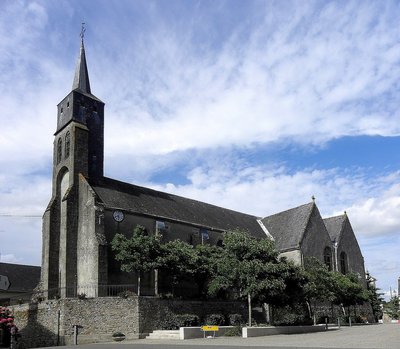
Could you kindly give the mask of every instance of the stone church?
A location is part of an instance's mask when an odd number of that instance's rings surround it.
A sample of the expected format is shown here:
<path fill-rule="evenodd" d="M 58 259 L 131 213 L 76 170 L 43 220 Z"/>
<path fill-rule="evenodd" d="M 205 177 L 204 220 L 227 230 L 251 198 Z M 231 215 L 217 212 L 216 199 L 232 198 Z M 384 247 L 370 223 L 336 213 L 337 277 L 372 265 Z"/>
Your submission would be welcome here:
<path fill-rule="evenodd" d="M 301 264 L 305 257 L 315 257 L 327 264 L 330 269 L 344 272 L 357 272 L 364 280 L 365 274 L 363 257 L 347 215 L 323 219 L 314 200 L 301 206 L 266 217 L 258 217 L 171 194 L 123 182 L 105 177 L 103 169 L 104 155 L 104 102 L 92 94 L 85 54 L 84 44 L 82 39 L 72 90 L 58 105 L 57 116 L 57 128 L 54 136 L 52 196 L 43 217 L 43 240 L 41 286 L 45 293 L 45 297 L 51 299 L 55 297 L 67 298 L 82 294 L 92 297 L 111 295 L 110 290 L 130 284 L 135 291 L 136 276 L 121 271 L 109 244 L 116 233 L 131 234 L 136 225 L 141 224 L 150 233 L 159 233 L 164 242 L 178 238 L 194 245 L 205 239 L 212 244 L 222 244 L 222 233 L 237 229 L 247 231 L 258 238 L 273 239 L 281 254 Z M 143 293 L 150 295 L 154 294 L 157 275 L 153 273 L 143 281 Z M 169 286 L 159 282 L 160 292 Z"/>

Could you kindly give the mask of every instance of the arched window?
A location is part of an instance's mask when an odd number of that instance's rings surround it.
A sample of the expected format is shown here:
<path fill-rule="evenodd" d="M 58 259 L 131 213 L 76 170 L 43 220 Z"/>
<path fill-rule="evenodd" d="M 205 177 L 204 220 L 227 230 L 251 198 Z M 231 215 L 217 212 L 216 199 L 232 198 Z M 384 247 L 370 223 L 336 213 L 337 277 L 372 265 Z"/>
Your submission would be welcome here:
<path fill-rule="evenodd" d="M 59 164 L 61 162 L 62 154 L 62 139 L 60 138 L 58 139 L 57 148 L 57 159 L 56 163 Z"/>
<path fill-rule="evenodd" d="M 345 252 L 341 252 L 340 255 L 340 270 L 342 274 L 346 274 L 348 272 L 347 261 L 347 256 Z"/>
<path fill-rule="evenodd" d="M 64 153 L 65 158 L 68 158 L 70 154 L 70 133 L 69 130 L 66 134 L 65 139 L 65 149 Z"/>
<path fill-rule="evenodd" d="M 331 248 L 329 247 L 325 247 L 324 252 L 324 264 L 327 265 L 329 270 L 332 270 L 332 257 Z"/>

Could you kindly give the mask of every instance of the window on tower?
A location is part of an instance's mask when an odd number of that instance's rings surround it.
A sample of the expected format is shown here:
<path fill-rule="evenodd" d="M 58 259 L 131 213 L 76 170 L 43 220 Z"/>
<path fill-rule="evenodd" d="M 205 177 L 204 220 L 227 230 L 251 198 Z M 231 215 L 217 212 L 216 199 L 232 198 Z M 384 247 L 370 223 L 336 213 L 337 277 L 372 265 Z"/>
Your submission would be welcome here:
<path fill-rule="evenodd" d="M 58 139 L 57 148 L 57 156 L 56 160 L 57 160 L 56 162 L 58 165 L 61 161 L 62 155 L 62 139 L 60 138 Z"/>
<path fill-rule="evenodd" d="M 69 130 L 66 134 L 65 139 L 65 149 L 64 153 L 65 158 L 68 158 L 70 154 L 70 133 Z"/>

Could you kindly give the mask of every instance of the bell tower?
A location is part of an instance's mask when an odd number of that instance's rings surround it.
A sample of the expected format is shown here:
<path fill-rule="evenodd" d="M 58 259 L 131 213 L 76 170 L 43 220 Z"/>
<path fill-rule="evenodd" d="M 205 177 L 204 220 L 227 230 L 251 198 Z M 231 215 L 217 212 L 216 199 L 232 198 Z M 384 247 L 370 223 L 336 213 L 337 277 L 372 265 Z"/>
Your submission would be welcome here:
<path fill-rule="evenodd" d="M 92 94 L 91 91 L 84 44 L 84 30 L 82 26 L 80 52 L 77 63 L 71 92 L 57 105 L 57 128 L 54 135 L 53 158 L 52 197 L 43 217 L 42 280 L 42 288 L 46 291 L 49 298 L 56 296 L 65 297 L 76 294 L 77 276 L 77 249 L 78 225 L 79 219 L 83 219 L 79 213 L 79 179 L 81 175 L 93 184 L 103 177 L 104 143 L 104 103 Z"/>

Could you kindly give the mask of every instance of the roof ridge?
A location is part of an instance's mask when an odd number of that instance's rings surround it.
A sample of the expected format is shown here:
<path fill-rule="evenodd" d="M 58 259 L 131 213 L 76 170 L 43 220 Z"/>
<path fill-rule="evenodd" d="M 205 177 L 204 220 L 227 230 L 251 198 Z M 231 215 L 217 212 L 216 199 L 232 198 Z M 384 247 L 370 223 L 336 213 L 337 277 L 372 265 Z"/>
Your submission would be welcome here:
<path fill-rule="evenodd" d="M 344 218 L 348 215 L 344 214 L 340 214 L 340 215 L 333 216 L 324 218 L 322 219 L 325 220 L 332 219 L 342 217 L 340 218 Z"/>
<path fill-rule="evenodd" d="M 276 216 L 279 215 L 288 213 L 289 211 L 293 211 L 306 206 L 309 205 L 315 204 L 313 203 L 315 202 L 310 202 L 305 204 L 304 204 L 288 209 L 271 215 L 263 217 L 263 219 L 270 217 Z"/>
<path fill-rule="evenodd" d="M 104 180 L 118 183 L 125 186 L 135 187 L 138 188 L 155 193 L 158 193 L 170 195 L 170 196 L 186 200 L 189 200 L 193 202 L 200 203 L 204 205 L 211 206 L 227 211 L 237 213 L 251 217 L 252 217 L 256 220 L 260 218 L 254 215 L 235 210 L 220 206 L 202 201 L 171 193 L 154 189 L 152 188 L 142 186 L 135 184 L 125 182 L 108 177 L 103 177 Z M 99 186 L 101 186 L 102 182 L 101 180 L 97 182 Z M 89 184 L 92 186 L 96 187 L 96 184 Z"/>
<path fill-rule="evenodd" d="M 308 225 L 310 221 L 312 213 L 315 207 L 316 209 L 317 207 L 315 202 L 313 199 L 313 201 L 307 204 L 301 206 L 303 206 L 310 205 L 310 209 L 306 221 L 305 219 L 305 223 L 302 229 L 301 234 L 299 241 L 301 243 L 304 237 L 305 232 Z"/>

